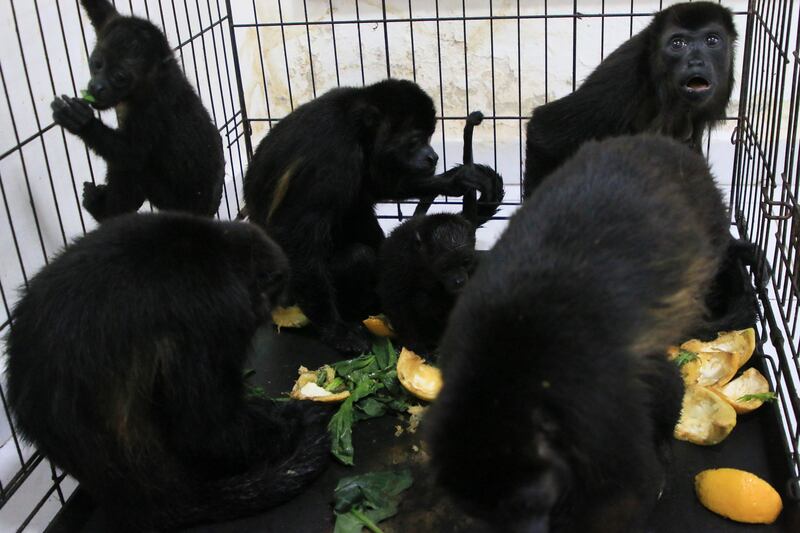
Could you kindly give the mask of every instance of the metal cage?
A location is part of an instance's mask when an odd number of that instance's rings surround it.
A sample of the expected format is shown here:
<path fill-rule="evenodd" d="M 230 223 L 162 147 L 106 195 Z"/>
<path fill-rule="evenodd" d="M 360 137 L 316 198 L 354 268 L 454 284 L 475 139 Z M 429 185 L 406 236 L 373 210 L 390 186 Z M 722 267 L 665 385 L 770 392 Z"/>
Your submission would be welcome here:
<path fill-rule="evenodd" d="M 434 97 L 440 116 L 434 142 L 444 169 L 460 160 L 461 128 L 468 112 L 480 108 L 487 118 L 475 133 L 475 159 L 493 166 L 506 178 L 507 199 L 497 218 L 481 231 L 489 243 L 520 201 L 525 124 L 534 106 L 571 92 L 606 55 L 647 24 L 654 12 L 676 2 L 672 0 L 209 0 L 115 0 L 118 10 L 148 18 L 164 29 L 186 73 L 209 110 L 222 136 L 226 160 L 225 192 L 217 217 L 232 220 L 242 208 L 241 180 L 254 147 L 276 122 L 302 103 L 336 86 L 367 84 L 389 76 L 414 79 Z M 768 377 L 779 397 L 773 408 L 782 428 L 791 493 L 800 498 L 800 341 L 798 334 L 800 241 L 798 121 L 800 114 L 800 5 L 793 0 L 721 0 L 734 11 L 741 36 L 737 53 L 737 88 L 726 125 L 708 134 L 706 150 L 729 196 L 734 229 L 757 245 L 762 254 L 753 273 L 763 310 L 758 330 Z M 56 93 L 77 94 L 88 77 L 87 58 L 94 34 L 77 0 L 3 0 L 0 5 L 0 76 L 4 101 L 0 108 L 0 296 L 0 337 L 13 327 L 10 315 L 19 288 L 70 239 L 94 228 L 94 222 L 81 211 L 78 187 L 83 179 L 102 180 L 104 163 L 52 122 L 48 103 Z M 0 418 L 0 528 L 19 529 L 48 523 L 64 504 L 76 484 L 18 438 L 0 386 L 6 424 Z M 377 211 L 386 230 L 412 212 L 415 201 L 380 205 Z M 461 199 L 439 198 L 436 203 L 440 210 L 456 209 Z"/>

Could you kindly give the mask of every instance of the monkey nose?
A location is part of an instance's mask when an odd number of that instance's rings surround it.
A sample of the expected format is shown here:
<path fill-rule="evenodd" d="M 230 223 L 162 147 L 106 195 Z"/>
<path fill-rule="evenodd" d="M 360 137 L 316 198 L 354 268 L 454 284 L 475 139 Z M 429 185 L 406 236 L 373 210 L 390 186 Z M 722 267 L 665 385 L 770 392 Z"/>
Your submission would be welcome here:
<path fill-rule="evenodd" d="M 703 67 L 705 63 L 704 62 L 702 58 L 697 57 L 695 58 L 691 58 L 688 63 L 689 68 L 690 67 Z"/>
<path fill-rule="evenodd" d="M 88 84 L 88 91 L 92 96 L 97 97 L 102 97 L 105 93 L 107 89 L 106 85 L 103 83 L 93 81 Z"/>
<path fill-rule="evenodd" d="M 432 165 L 430 166 L 434 166 L 437 164 L 438 160 L 438 155 L 434 152 L 427 156 L 427 161 Z"/>

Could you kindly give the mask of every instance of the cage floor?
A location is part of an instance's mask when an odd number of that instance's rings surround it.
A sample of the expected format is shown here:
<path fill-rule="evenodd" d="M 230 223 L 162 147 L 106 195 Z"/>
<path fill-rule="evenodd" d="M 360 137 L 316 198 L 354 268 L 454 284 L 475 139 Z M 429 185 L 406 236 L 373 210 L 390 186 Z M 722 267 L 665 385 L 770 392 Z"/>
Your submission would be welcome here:
<path fill-rule="evenodd" d="M 327 533 L 333 530 L 332 493 L 339 478 L 365 472 L 402 467 L 411 468 L 415 484 L 406 492 L 398 516 L 379 525 L 386 533 L 395 532 L 489 532 L 489 529 L 466 518 L 434 486 L 421 455 L 411 447 L 420 445 L 419 436 L 407 433 L 395 437 L 395 426 L 402 423 L 392 416 L 359 422 L 354 429 L 355 467 L 346 467 L 332 461 L 325 473 L 301 496 L 269 512 L 232 522 L 192 528 L 193 533 L 273 532 L 278 533 Z M 675 457 L 667 487 L 652 518 L 650 532 L 698 531 L 703 533 L 756 531 L 765 532 L 800 532 L 800 507 L 784 498 L 784 510 L 778 522 L 768 526 L 756 526 L 734 523 L 705 510 L 693 495 L 693 476 L 702 469 L 717 467 L 736 467 L 756 473 L 784 493 L 788 470 L 775 413 L 768 406 L 741 418 L 731 436 L 718 446 L 706 448 L 676 441 L 673 448 Z M 290 389 L 300 364 L 313 368 L 338 359 L 336 353 L 315 340 L 297 332 L 283 330 L 279 335 L 263 328 L 256 337 L 253 367 L 257 371 L 252 382 L 264 387 L 268 393 L 277 395 Z M 48 533 L 77 532 L 89 533 L 113 531 L 115 522 L 96 509 L 88 496 L 79 489 L 48 529 Z"/>

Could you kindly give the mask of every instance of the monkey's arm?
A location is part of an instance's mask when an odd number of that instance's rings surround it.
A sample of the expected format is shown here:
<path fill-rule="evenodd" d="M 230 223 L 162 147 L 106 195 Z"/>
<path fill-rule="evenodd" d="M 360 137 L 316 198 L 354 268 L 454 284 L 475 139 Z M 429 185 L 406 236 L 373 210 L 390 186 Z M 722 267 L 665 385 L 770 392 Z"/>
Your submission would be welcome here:
<path fill-rule="evenodd" d="M 118 161 L 126 157 L 134 163 L 138 158 L 136 154 L 139 150 L 129 144 L 120 132 L 109 127 L 95 117 L 92 110 L 87 103 L 80 99 L 62 95 L 62 97 L 56 97 L 51 105 L 54 121 L 83 140 L 90 149 L 107 161 Z"/>
<path fill-rule="evenodd" d="M 482 193 L 489 193 L 493 190 L 494 182 L 491 176 L 476 172 L 472 172 L 469 167 L 457 166 L 441 174 L 427 177 L 414 179 L 402 184 L 398 196 L 402 198 L 415 198 L 440 195 L 461 196 L 476 189 Z"/>

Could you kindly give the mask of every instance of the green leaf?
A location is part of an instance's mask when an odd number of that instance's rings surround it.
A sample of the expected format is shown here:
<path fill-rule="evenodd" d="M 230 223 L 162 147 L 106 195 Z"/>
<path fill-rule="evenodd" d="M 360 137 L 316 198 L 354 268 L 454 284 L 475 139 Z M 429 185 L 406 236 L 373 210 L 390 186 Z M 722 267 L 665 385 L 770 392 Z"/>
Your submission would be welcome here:
<path fill-rule="evenodd" d="M 777 400 L 777 395 L 773 392 L 769 392 L 765 393 L 749 394 L 741 396 L 737 400 L 737 402 L 745 402 L 758 400 L 769 403 L 773 402 Z"/>
<path fill-rule="evenodd" d="M 267 398 L 267 394 L 265 390 L 260 386 L 246 385 L 246 391 L 245 393 L 246 397 L 257 398 Z"/>
<path fill-rule="evenodd" d="M 342 513 L 343 514 L 336 513 L 336 519 L 334 527 L 334 533 L 361 533 L 365 524 L 352 512 Z"/>
<path fill-rule="evenodd" d="M 352 390 L 350 395 L 341 405 L 338 411 L 331 419 L 328 426 L 332 441 L 332 452 L 335 457 L 346 465 L 354 465 L 353 461 L 354 451 L 352 443 L 352 426 L 354 419 L 354 403 L 363 397 L 373 393 L 378 384 L 370 380 L 363 380 Z"/>
<path fill-rule="evenodd" d="M 95 97 L 87 91 L 85 90 L 81 90 L 81 96 L 84 101 L 91 103 L 95 103 L 96 101 Z"/>
<path fill-rule="evenodd" d="M 687 363 L 698 359 L 697 353 L 686 350 L 680 350 L 674 360 L 677 365 L 681 367 Z"/>
<path fill-rule="evenodd" d="M 324 369 L 317 370 L 316 383 L 317 386 L 324 387 L 327 380 L 327 373 Z"/>
<path fill-rule="evenodd" d="M 389 338 L 384 338 L 376 342 L 373 346 L 373 351 L 378 366 L 380 370 L 384 370 L 396 367 L 397 357 L 396 352 Z"/>
<path fill-rule="evenodd" d="M 334 490 L 334 510 L 338 513 L 345 513 L 355 509 L 368 509 L 372 511 L 389 510 L 394 506 L 394 513 L 399 500 L 399 495 L 413 484 L 413 478 L 408 468 L 397 471 L 385 471 L 373 472 L 341 479 Z M 393 513 L 382 517 L 388 519 Z"/>
<path fill-rule="evenodd" d="M 360 420 L 378 417 L 384 415 L 387 410 L 385 404 L 374 397 L 365 398 L 358 402 L 355 406 L 361 413 L 356 413 L 356 419 Z"/>
<path fill-rule="evenodd" d="M 346 388 L 346 384 L 342 378 L 337 376 L 326 385 L 324 387 L 325 390 L 335 393 L 340 392 Z"/>

